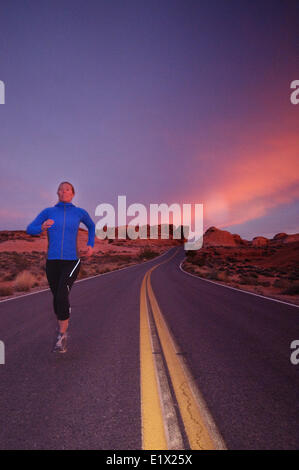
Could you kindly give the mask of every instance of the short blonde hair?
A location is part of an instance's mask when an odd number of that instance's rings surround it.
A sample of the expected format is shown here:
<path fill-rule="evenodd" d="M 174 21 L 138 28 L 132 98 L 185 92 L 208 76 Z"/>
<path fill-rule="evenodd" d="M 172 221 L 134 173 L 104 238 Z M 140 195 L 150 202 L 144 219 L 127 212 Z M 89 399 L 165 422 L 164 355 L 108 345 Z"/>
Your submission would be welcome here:
<path fill-rule="evenodd" d="M 66 181 L 64 181 L 60 183 L 58 187 L 58 191 L 59 189 L 60 188 L 62 184 L 69 184 L 71 186 L 73 194 L 75 194 L 75 191 L 73 186 L 70 182 Z"/>

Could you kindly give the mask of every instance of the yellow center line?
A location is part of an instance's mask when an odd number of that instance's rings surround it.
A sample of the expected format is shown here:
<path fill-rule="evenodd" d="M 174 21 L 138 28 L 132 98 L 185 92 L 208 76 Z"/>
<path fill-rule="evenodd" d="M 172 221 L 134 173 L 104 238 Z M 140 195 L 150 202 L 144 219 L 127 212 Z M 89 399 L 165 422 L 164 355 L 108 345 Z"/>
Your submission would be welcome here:
<path fill-rule="evenodd" d="M 209 413 L 186 363 L 183 358 L 175 341 L 171 334 L 158 304 L 151 285 L 150 276 L 152 271 L 165 262 L 169 261 L 177 252 L 177 250 L 171 258 L 150 268 L 144 277 L 141 288 L 140 331 L 142 411 L 142 423 L 143 449 L 167 449 L 163 421 L 163 417 L 158 390 L 157 380 L 155 374 L 155 365 L 152 352 L 146 297 L 147 291 L 157 330 L 175 394 L 191 449 L 225 449 L 225 445 Z"/>
<path fill-rule="evenodd" d="M 167 449 L 167 440 L 165 432 L 165 428 L 163 418 L 162 405 L 160 397 L 155 364 L 155 360 L 153 354 L 153 347 L 150 329 L 149 318 L 149 314 L 147 305 L 146 282 L 148 275 L 151 270 L 148 270 L 143 279 L 140 294 L 140 375 L 141 397 L 142 436 L 142 448 L 145 450 L 163 450 Z M 177 249 L 174 254 L 167 261 L 177 253 Z"/>
<path fill-rule="evenodd" d="M 142 282 L 140 297 L 140 361 L 141 365 L 140 369 L 141 377 L 141 405 L 142 427 L 142 448 L 145 450 L 162 450 L 167 449 L 162 413 L 155 369 L 150 333 L 146 295 L 146 278 L 148 274 L 147 272 Z"/>

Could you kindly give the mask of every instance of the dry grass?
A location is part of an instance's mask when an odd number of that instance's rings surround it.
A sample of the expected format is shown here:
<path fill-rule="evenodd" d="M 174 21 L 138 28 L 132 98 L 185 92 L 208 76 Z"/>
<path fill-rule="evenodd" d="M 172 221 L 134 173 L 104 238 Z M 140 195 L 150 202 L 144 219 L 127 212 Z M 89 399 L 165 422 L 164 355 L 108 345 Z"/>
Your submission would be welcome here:
<path fill-rule="evenodd" d="M 15 279 L 14 284 L 16 292 L 17 291 L 27 291 L 38 284 L 36 277 L 30 272 L 25 270 L 18 274 Z"/>
<path fill-rule="evenodd" d="M 237 247 L 239 248 L 228 247 L 207 247 L 194 253 L 186 252 L 186 259 L 183 264 L 183 269 L 204 278 L 221 282 L 234 287 L 250 291 L 264 295 L 299 304 L 299 273 L 298 262 L 299 244 L 298 242 L 285 245 L 277 246 L 271 250 L 267 250 L 248 247 Z"/>
<path fill-rule="evenodd" d="M 0 297 L 7 297 L 17 295 L 23 291 L 37 290 L 48 286 L 45 270 L 47 250 L 47 240 L 46 235 L 31 237 L 23 231 L 1 231 L 0 236 Z M 78 240 L 78 247 L 82 264 L 79 274 L 78 279 L 94 276 L 129 266 L 138 264 L 161 254 L 173 246 L 178 246 L 183 243 L 178 240 L 152 240 L 146 239 L 128 240 L 102 240 L 96 239 L 93 256 L 88 257 L 84 254 L 88 237 L 87 230 L 79 229 Z"/>
<path fill-rule="evenodd" d="M 13 295 L 14 292 L 12 287 L 10 286 L 0 286 L 0 296 L 8 296 Z"/>
<path fill-rule="evenodd" d="M 283 294 L 295 296 L 296 294 L 298 297 L 299 293 L 299 282 L 297 281 L 292 284 L 289 285 L 286 289 L 282 291 Z"/>

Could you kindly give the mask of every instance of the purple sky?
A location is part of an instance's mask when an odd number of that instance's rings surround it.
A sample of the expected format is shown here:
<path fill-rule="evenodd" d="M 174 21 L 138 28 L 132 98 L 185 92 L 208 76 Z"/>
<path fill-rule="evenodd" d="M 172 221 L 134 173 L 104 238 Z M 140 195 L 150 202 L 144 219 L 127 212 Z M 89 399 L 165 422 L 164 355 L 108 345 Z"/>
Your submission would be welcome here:
<path fill-rule="evenodd" d="M 6 85 L 6 104 L 0 106 L 1 199 L 0 230 L 24 229 L 42 209 L 57 203 L 56 189 L 61 181 L 70 180 L 76 188 L 74 204 L 87 210 L 96 223 L 95 208 L 99 203 L 109 203 L 117 207 L 117 195 L 127 195 L 127 205 L 137 202 L 147 205 L 151 203 L 204 203 L 204 228 L 214 225 L 250 239 L 257 235 L 272 236 L 278 232 L 299 233 L 298 137 L 299 107 L 290 103 L 290 82 L 299 78 L 298 2 L 290 0 L 218 0 L 68 0 L 0 0 L 0 78 Z"/>

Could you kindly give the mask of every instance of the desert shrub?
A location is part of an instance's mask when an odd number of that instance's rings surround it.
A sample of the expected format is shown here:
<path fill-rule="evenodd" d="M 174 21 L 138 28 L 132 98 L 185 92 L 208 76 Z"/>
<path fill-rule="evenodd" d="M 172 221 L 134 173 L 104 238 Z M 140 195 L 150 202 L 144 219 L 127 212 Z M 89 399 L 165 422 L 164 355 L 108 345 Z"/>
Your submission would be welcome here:
<path fill-rule="evenodd" d="M 205 265 L 207 266 L 205 267 L 214 268 L 214 263 L 209 261 L 206 261 Z"/>
<path fill-rule="evenodd" d="M 46 275 L 42 274 L 43 275 L 39 275 L 37 279 L 38 286 L 39 285 L 48 285 L 48 281 L 46 277 Z"/>
<path fill-rule="evenodd" d="M 12 287 L 10 286 L 0 286 L 0 296 L 8 296 L 13 294 L 13 292 L 14 292 Z"/>
<path fill-rule="evenodd" d="M 236 268 L 236 273 L 238 274 L 242 274 L 241 275 L 246 272 L 242 267 L 237 269 Z"/>
<path fill-rule="evenodd" d="M 188 258 L 192 258 L 196 256 L 196 250 L 188 250 L 186 251 L 185 252 L 185 253 Z"/>
<path fill-rule="evenodd" d="M 283 289 L 287 289 L 289 286 L 289 282 L 287 280 L 283 279 L 276 279 L 273 284 L 273 287 Z"/>
<path fill-rule="evenodd" d="M 262 281 L 264 282 L 260 282 L 259 284 L 264 287 L 270 287 L 271 283 L 268 281 Z"/>
<path fill-rule="evenodd" d="M 229 278 L 228 273 L 225 271 L 220 271 L 219 273 L 219 270 L 217 274 L 217 278 L 219 281 L 226 282 L 227 282 Z"/>
<path fill-rule="evenodd" d="M 139 255 L 139 259 L 144 259 L 142 258 L 151 259 L 157 256 L 158 253 L 157 253 L 150 248 L 151 247 L 146 246 L 145 247 L 141 249 Z"/>
<path fill-rule="evenodd" d="M 30 272 L 25 270 L 26 271 L 23 271 L 17 275 L 14 282 L 15 288 L 18 291 L 26 291 L 30 290 L 30 288 L 34 286 L 36 282 L 36 279 L 34 275 Z"/>
<path fill-rule="evenodd" d="M 129 255 L 122 254 L 124 255 L 119 255 L 118 254 L 117 259 L 122 262 L 124 261 L 127 262 L 131 260 L 133 258 Z"/>
<path fill-rule="evenodd" d="M 95 265 L 97 266 L 93 266 L 93 272 L 96 276 L 96 274 L 100 274 L 101 273 L 101 269 L 100 265 Z"/>
<path fill-rule="evenodd" d="M 247 275 L 241 275 L 240 278 L 239 282 L 242 284 L 251 285 L 258 285 L 258 281 L 254 277 Z"/>
<path fill-rule="evenodd" d="M 87 271 L 82 267 L 81 267 L 77 278 L 80 279 L 87 277 L 88 275 Z"/>
<path fill-rule="evenodd" d="M 283 269 L 282 269 L 278 269 L 278 273 L 279 271 L 280 275 L 285 275 L 289 273 L 285 270 Z"/>
<path fill-rule="evenodd" d="M 196 274 L 197 272 L 197 270 L 190 266 L 189 265 L 187 271 L 193 274 Z"/>
<path fill-rule="evenodd" d="M 227 271 L 219 271 L 215 269 L 212 269 L 210 272 L 206 273 L 201 273 L 202 277 L 206 277 L 207 279 L 225 282 L 228 282 L 229 278 L 229 275 Z"/>
<path fill-rule="evenodd" d="M 273 272 L 269 271 L 266 273 L 267 278 L 268 277 L 275 277 L 275 274 Z"/>
<path fill-rule="evenodd" d="M 206 256 L 202 256 L 195 258 L 193 262 L 195 264 L 198 266 L 204 266 L 206 263 Z"/>
<path fill-rule="evenodd" d="M 237 265 L 230 265 L 227 270 L 227 272 L 237 272 Z"/>
<path fill-rule="evenodd" d="M 104 268 L 106 269 L 103 269 L 99 272 L 102 274 L 107 273 L 105 272 L 109 272 L 112 271 L 108 268 Z"/>
<path fill-rule="evenodd" d="M 255 293 L 263 295 L 263 290 L 257 287 L 254 288 Z"/>
<path fill-rule="evenodd" d="M 218 274 L 217 270 L 213 269 L 207 274 L 206 278 L 207 276 L 207 279 L 216 280 L 218 280 Z"/>
<path fill-rule="evenodd" d="M 16 273 L 13 272 L 8 274 L 3 277 L 3 281 L 10 281 L 14 279 L 16 274 Z"/>
<path fill-rule="evenodd" d="M 22 270 L 26 270 L 30 267 L 30 263 L 28 259 L 22 254 L 21 254 L 14 252 L 13 252 L 11 260 L 11 264 L 13 264 L 19 271 Z"/>
<path fill-rule="evenodd" d="M 283 289 L 282 294 L 291 295 L 299 295 L 299 282 L 296 282 L 284 290 Z"/>

